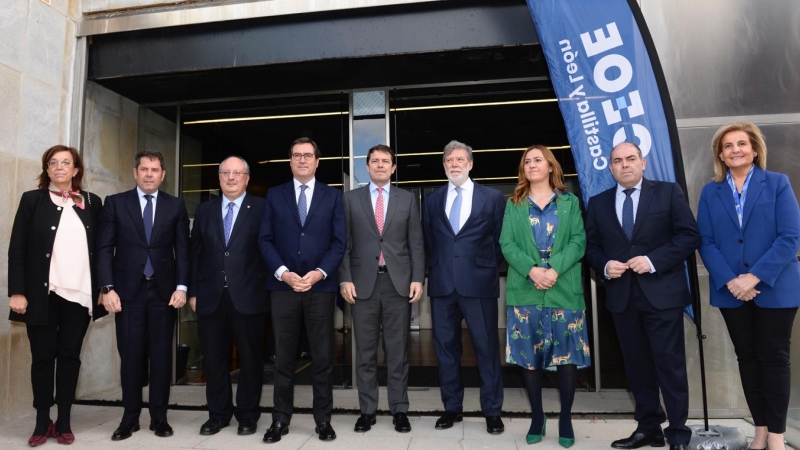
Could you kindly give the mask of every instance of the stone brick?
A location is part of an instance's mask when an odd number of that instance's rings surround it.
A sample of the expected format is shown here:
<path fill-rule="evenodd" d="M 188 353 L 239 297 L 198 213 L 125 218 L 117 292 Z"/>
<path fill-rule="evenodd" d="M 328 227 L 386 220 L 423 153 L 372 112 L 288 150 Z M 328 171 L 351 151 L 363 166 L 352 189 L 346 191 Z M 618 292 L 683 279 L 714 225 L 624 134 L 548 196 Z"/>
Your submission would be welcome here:
<path fill-rule="evenodd" d="M 39 161 L 44 151 L 54 145 L 59 144 L 62 126 L 61 107 L 62 96 L 60 90 L 26 75 L 22 76 L 22 104 L 20 118 L 20 133 L 18 155 L 20 157 Z"/>
<path fill-rule="evenodd" d="M 24 66 L 25 46 L 27 23 L 28 7 L 30 0 L 3 0 L 0 4 L 0 10 L 2 10 L 2 14 L 0 14 L 0 46 L 0 63 L 22 72 Z"/>
<path fill-rule="evenodd" d="M 16 156 L 18 147 L 19 126 L 20 124 L 19 120 L 21 104 L 21 93 L 22 73 L 4 65 L 0 65 L 0 119 L 0 153 Z M 9 166 L 2 166 L 2 171 L 7 171 Z"/>
<path fill-rule="evenodd" d="M 57 10 L 40 1 L 31 0 L 28 18 L 25 57 L 25 72 L 27 76 L 32 76 L 52 86 L 60 89 L 63 84 L 63 73 L 66 68 L 71 68 L 71 61 L 65 61 L 64 47 L 67 21 Z"/>

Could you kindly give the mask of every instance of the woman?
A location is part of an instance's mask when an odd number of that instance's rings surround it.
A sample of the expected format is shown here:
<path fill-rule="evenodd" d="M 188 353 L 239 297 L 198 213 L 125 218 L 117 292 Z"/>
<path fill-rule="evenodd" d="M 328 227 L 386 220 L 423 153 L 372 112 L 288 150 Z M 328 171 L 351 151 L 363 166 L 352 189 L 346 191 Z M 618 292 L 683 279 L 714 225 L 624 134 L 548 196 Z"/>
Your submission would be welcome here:
<path fill-rule="evenodd" d="M 532 420 L 526 439 L 529 444 L 540 442 L 546 431 L 546 420 L 542 407 L 542 382 L 544 369 L 557 371 L 561 408 L 559 422 L 559 444 L 566 448 L 571 447 L 575 441 L 571 420 L 571 412 L 577 380 L 577 369 L 590 366 L 590 352 L 586 328 L 580 259 L 584 256 L 586 240 L 579 199 L 567 191 L 560 165 L 549 148 L 537 145 L 527 148 L 519 164 L 518 183 L 506 206 L 500 242 L 503 253 L 509 265 L 506 296 L 507 310 L 507 336 L 506 361 L 521 366 L 532 410 Z"/>
<path fill-rule="evenodd" d="M 699 251 L 710 276 L 710 303 L 720 309 L 737 355 L 744 394 L 756 427 L 756 432 L 750 448 L 777 450 L 785 448 L 783 442 L 790 391 L 790 343 L 793 320 L 800 302 L 800 271 L 796 255 L 800 247 L 800 209 L 787 177 L 782 174 L 766 171 L 767 149 L 759 127 L 751 123 L 731 123 L 720 128 L 713 137 L 712 147 L 715 178 L 702 189 L 698 210 L 698 222 L 703 241 Z"/>
<path fill-rule="evenodd" d="M 81 347 L 91 317 L 100 318 L 107 312 L 93 303 L 98 296 L 94 262 L 94 230 L 102 205 L 99 197 L 82 190 L 83 165 L 76 149 L 57 144 L 44 153 L 38 189 L 23 193 L 14 221 L 9 247 L 8 281 L 10 300 L 10 320 L 26 323 L 32 356 L 31 375 L 34 403 L 37 413 L 36 425 L 28 445 L 37 446 L 45 443 L 49 437 L 55 437 L 60 444 L 70 444 L 75 440 L 70 427 L 70 413 L 78 380 Z M 59 406 L 56 425 L 51 422 L 49 412 L 54 403 Z M 54 400 L 54 377 L 56 394 Z"/>

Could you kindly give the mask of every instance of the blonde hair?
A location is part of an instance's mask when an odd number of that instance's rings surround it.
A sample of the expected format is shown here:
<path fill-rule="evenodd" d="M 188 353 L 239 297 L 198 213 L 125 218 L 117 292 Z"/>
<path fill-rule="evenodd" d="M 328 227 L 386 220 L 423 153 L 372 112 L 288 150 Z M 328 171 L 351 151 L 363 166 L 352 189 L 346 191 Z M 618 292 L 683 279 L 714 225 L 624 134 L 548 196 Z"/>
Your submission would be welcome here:
<path fill-rule="evenodd" d="M 549 174 L 549 183 L 551 188 L 563 191 L 567 190 L 564 180 L 562 169 L 553 152 L 548 147 L 541 145 L 535 145 L 528 147 L 523 153 L 518 168 L 518 182 L 511 196 L 511 200 L 516 204 L 520 204 L 529 192 L 530 184 L 525 174 L 525 160 L 528 152 L 535 149 L 541 151 L 545 160 L 548 162 L 552 170 Z"/>
<path fill-rule="evenodd" d="M 711 150 L 713 154 L 714 172 L 715 174 L 713 180 L 717 182 L 725 181 L 728 168 L 720 157 L 722 150 L 722 140 L 727 133 L 741 131 L 747 134 L 754 152 L 754 163 L 762 169 L 766 169 L 767 161 L 767 149 L 763 135 L 758 126 L 750 122 L 733 122 L 725 125 L 717 130 L 712 140 Z"/>

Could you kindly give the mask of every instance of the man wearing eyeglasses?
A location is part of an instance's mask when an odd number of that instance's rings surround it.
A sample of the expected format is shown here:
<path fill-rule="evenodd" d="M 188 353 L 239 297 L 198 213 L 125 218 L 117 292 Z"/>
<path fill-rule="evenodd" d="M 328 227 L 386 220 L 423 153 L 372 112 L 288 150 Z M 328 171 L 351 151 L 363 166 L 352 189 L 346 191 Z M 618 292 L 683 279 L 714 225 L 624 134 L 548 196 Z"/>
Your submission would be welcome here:
<path fill-rule="evenodd" d="M 268 297 L 263 285 L 268 271 L 256 245 L 265 202 L 263 198 L 246 194 L 249 178 L 249 166 L 243 158 L 232 156 L 225 159 L 219 166 L 220 189 L 223 195 L 203 203 L 197 207 L 191 234 L 191 275 L 188 293 L 190 306 L 197 314 L 198 331 L 203 351 L 206 371 L 206 394 L 210 418 L 200 427 L 200 435 L 213 435 L 228 426 L 233 415 L 238 420 L 238 435 L 255 434 L 260 415 L 259 402 L 261 397 L 263 372 L 262 353 L 265 317 L 269 307 Z M 232 392 L 229 368 L 231 357 L 231 338 L 235 340 L 240 370 L 235 408 L 232 401 Z"/>
<path fill-rule="evenodd" d="M 266 290 L 271 291 L 271 311 L 276 340 L 273 422 L 262 439 L 269 444 L 280 441 L 282 436 L 288 433 L 293 410 L 295 358 L 302 322 L 305 323 L 312 361 L 313 391 L 313 414 L 316 424 L 315 431 L 321 440 L 334 440 L 336 435 L 330 423 L 332 408 L 332 359 L 333 317 L 336 294 L 339 289 L 336 276 L 345 251 L 345 223 L 341 192 L 317 181 L 314 176 L 322 154 L 318 147 L 310 138 L 299 138 L 292 143 L 289 155 L 293 181 L 272 188 L 268 193 L 259 235 L 259 247 L 267 266 Z"/>

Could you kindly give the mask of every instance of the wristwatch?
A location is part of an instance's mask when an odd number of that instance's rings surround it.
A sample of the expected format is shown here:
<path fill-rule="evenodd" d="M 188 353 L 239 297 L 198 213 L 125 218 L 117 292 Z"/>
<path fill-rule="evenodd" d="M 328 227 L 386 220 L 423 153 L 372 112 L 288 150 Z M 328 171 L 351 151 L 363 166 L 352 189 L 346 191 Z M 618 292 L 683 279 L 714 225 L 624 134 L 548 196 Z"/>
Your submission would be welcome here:
<path fill-rule="evenodd" d="M 112 289 L 113 291 L 113 285 L 109 285 L 105 286 L 102 286 L 100 290 L 102 294 L 108 294 Z"/>

